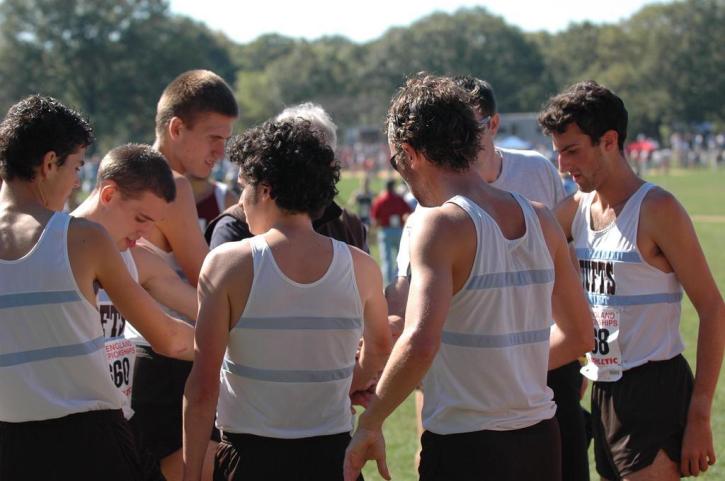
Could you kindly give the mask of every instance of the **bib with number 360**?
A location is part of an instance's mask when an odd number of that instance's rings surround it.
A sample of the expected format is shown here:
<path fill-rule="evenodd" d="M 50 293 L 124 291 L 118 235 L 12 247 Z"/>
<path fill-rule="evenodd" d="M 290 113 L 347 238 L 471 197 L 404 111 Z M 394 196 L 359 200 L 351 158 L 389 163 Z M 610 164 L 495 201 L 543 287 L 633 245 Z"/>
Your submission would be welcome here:
<path fill-rule="evenodd" d="M 620 321 L 621 313 L 619 309 L 603 306 L 592 306 L 594 317 L 594 349 L 587 356 L 587 364 L 581 369 L 581 373 L 590 380 L 602 382 L 613 382 L 619 380 L 622 376 L 622 359 L 619 343 Z"/>

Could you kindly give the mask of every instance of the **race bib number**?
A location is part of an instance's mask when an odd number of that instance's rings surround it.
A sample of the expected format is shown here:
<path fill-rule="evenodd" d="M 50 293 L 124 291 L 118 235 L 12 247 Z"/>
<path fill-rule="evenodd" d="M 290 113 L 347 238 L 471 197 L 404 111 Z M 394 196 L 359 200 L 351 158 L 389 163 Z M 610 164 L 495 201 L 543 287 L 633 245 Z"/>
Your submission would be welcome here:
<path fill-rule="evenodd" d="M 594 317 L 594 348 L 587 356 L 587 364 L 581 369 L 581 373 L 591 381 L 612 382 L 619 380 L 622 376 L 622 359 L 619 343 L 620 321 L 621 313 L 619 309 L 603 306 L 592 306 Z"/>
<path fill-rule="evenodd" d="M 122 392 L 128 401 L 129 405 L 132 391 L 133 373 L 135 358 L 135 349 L 134 345 L 130 340 L 123 338 L 116 338 L 112 339 L 107 339 L 105 346 L 109 366 L 110 376 L 114 386 Z"/>

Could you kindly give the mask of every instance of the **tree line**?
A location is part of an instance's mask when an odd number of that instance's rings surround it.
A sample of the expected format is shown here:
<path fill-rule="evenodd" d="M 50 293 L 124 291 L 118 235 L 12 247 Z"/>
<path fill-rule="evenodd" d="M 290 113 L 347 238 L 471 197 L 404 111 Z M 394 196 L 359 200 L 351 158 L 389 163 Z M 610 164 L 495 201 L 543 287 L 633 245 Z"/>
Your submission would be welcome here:
<path fill-rule="evenodd" d="M 152 141 L 155 104 L 164 86 L 180 72 L 194 68 L 210 68 L 225 78 L 235 89 L 241 112 L 240 127 L 258 124 L 288 105 L 310 100 L 322 104 L 340 126 L 381 125 L 391 96 L 408 75 L 424 70 L 439 74 L 469 74 L 488 80 L 496 91 L 500 112 L 537 111 L 550 95 L 577 80 L 594 79 L 618 92 L 630 110 L 630 137 L 642 132 L 653 137 L 667 136 L 669 128 L 685 129 L 708 121 L 722 127 L 725 122 L 725 0 L 689 0 L 645 6 L 631 17 L 616 24 L 578 23 L 559 33 L 526 33 L 483 8 L 462 9 L 453 14 L 435 13 L 408 26 L 393 28 L 373 41 L 358 44 L 338 35 L 309 41 L 272 34 L 263 36 L 241 45 L 187 17 L 171 13 L 166 0 L 3 0 L 0 4 L 0 107 L 4 110 L 21 97 L 36 92 L 54 96 L 82 110 L 94 122 L 100 150 L 128 141 Z"/>

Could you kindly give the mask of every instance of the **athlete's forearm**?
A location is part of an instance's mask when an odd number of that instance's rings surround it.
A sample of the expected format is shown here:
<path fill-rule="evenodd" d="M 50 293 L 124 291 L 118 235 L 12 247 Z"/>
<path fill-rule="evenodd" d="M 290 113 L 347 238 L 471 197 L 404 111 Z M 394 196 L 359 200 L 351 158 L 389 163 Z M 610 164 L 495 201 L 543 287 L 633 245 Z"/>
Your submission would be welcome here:
<path fill-rule="evenodd" d="M 353 392 L 366 389 L 371 383 L 380 373 L 384 367 L 390 353 L 389 350 L 385 351 L 376 351 L 363 344 L 359 358 L 356 364 L 353 376 L 353 380 L 351 390 Z"/>
<path fill-rule="evenodd" d="M 432 363 L 438 349 L 438 345 L 416 338 L 415 334 L 404 333 L 395 345 L 376 389 L 376 393 L 367 409 L 360 418 L 360 427 L 373 430 L 381 428 L 384 421 L 406 398 L 419 384 Z"/>
<path fill-rule="evenodd" d="M 689 416 L 695 416 L 709 421 L 713 398 L 722 363 L 725 346 L 725 305 L 720 301 L 712 311 L 701 314 L 697 348 L 697 363 L 695 380 Z"/>
<path fill-rule="evenodd" d="M 197 384 L 190 379 L 184 394 L 183 429 L 183 459 L 184 463 L 183 476 L 183 481 L 200 481 L 204 459 L 210 437 L 218 393 L 218 389 L 203 393 Z"/>
<path fill-rule="evenodd" d="M 197 297 L 195 289 L 190 285 L 177 277 L 175 278 L 159 278 L 147 283 L 143 286 L 151 295 L 154 299 L 163 305 L 185 316 L 189 319 L 196 320 L 198 309 Z"/>

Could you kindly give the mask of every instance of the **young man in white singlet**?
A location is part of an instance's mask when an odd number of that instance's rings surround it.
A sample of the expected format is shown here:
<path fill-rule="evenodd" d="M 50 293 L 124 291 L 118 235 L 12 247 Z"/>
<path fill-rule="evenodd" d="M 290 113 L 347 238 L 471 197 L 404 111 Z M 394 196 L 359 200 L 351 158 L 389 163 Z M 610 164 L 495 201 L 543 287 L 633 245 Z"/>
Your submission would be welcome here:
<path fill-rule="evenodd" d="M 145 336 L 168 355 L 183 356 L 188 350 L 189 325 L 170 319 L 157 308 L 152 298 L 131 278 L 114 242 L 100 225 L 60 212 L 72 189 L 77 187 L 86 146 L 92 142 L 92 130 L 81 116 L 52 98 L 33 95 L 13 105 L 0 126 L 0 175 L 4 180 L 0 194 L 0 370 L 0 479 L 141 479 L 144 473 L 132 435 L 122 413 L 123 397 L 110 378 L 103 331 L 96 305 L 95 285 L 102 285 L 123 315 L 138 326 Z M 39 464 L 36 452 L 44 452 L 43 462 Z M 169 322 L 174 326 L 171 330 L 164 328 Z"/>
<path fill-rule="evenodd" d="M 566 195 L 559 174 L 553 164 L 538 152 L 530 150 L 516 150 L 497 148 L 494 143 L 501 121 L 493 88 L 488 82 L 468 76 L 454 77 L 456 84 L 471 94 L 474 113 L 482 128 L 476 162 L 472 170 L 490 185 L 505 191 L 518 193 L 532 201 L 539 202 L 552 210 Z M 547 376 L 547 384 L 553 391 L 557 409 L 556 415 L 562 438 L 562 481 L 589 481 L 589 470 L 584 413 L 580 404 L 582 377 L 578 359 L 551 371 Z M 409 242 L 410 232 L 418 216 L 419 206 L 406 223 L 397 260 L 398 266 L 398 278 L 385 290 L 392 322 L 402 330 L 411 272 L 410 267 Z M 416 390 L 416 410 L 420 413 L 423 401 L 423 392 Z"/>
<path fill-rule="evenodd" d="M 199 285 L 200 309 L 196 333 L 196 359 L 185 392 L 184 425 L 185 481 L 199 480 L 204 451 L 215 409 L 223 438 L 216 455 L 215 473 L 227 480 L 253 479 L 282 480 L 294 479 L 341 480 L 343 458 L 353 420 L 350 396 L 366 390 L 385 362 L 392 343 L 379 268 L 370 256 L 358 249 L 314 232 L 311 217 L 334 199 L 340 168 L 330 147 L 323 143 L 308 121 L 269 122 L 246 132 L 230 146 L 230 159 L 241 166 L 239 180 L 243 188 L 241 200 L 253 238 L 218 246 L 205 261 Z M 355 354 L 362 336 L 363 342 L 358 361 Z"/>
<path fill-rule="evenodd" d="M 175 184 L 171 171 L 162 155 L 150 146 L 139 144 L 128 144 L 113 149 L 104 156 L 99 167 L 96 186 L 87 199 L 73 211 L 72 216 L 96 222 L 105 228 L 117 246 L 135 280 L 160 303 L 189 318 L 196 318 L 197 306 L 194 289 L 180 278 L 162 259 L 147 250 L 135 247 L 136 241 L 149 231 L 155 222 L 165 217 L 169 203 L 175 199 Z M 123 356 L 119 354 L 134 346 L 125 338 L 126 320 L 108 299 L 102 288 L 99 292 L 101 308 L 101 320 L 106 336 L 114 345 L 106 351 L 116 360 L 125 363 L 127 358 L 132 371 L 135 355 Z M 111 370 L 116 378 L 123 377 L 122 389 L 129 398 L 129 410 L 132 380 L 124 365 L 120 375 L 112 364 Z M 192 360 L 193 352 L 189 352 L 183 359 Z"/>
<path fill-rule="evenodd" d="M 400 172 L 426 211 L 411 233 L 411 261 L 412 277 L 403 333 L 396 343 L 367 410 L 360 417 L 358 428 L 345 456 L 345 481 L 355 480 L 367 459 L 376 459 L 380 473 L 388 480 L 381 424 L 422 380 L 425 395 L 420 480 L 559 480 L 561 475 L 560 443 L 552 392 L 546 385 L 547 370 L 568 363 L 591 347 L 587 338 L 590 313 L 571 262 L 564 237 L 549 210 L 518 195 L 495 189 L 470 172 L 479 147 L 480 126 L 471 107 L 470 95 L 448 78 L 421 75 L 408 81 L 393 98 L 388 114 L 388 139 L 392 153 L 391 164 Z"/>
<path fill-rule="evenodd" d="M 628 114 L 622 100 L 607 88 L 591 81 L 575 84 L 550 100 L 538 119 L 543 128 L 552 135 L 561 170 L 571 174 L 580 191 L 560 204 L 555 213 L 567 237 L 573 242 L 583 283 L 595 315 L 594 329 L 595 345 L 582 372 L 592 381 L 592 413 L 596 466 L 603 480 L 665 481 L 702 473 L 716 461 L 711 426 L 712 402 L 725 348 L 725 304 L 710 271 L 689 216 L 672 194 L 637 177 L 624 156 Z M 694 381 L 686 360 L 681 355 L 684 348 L 679 328 L 683 287 L 697 311 L 700 322 L 697 351 L 697 370 Z"/>
<path fill-rule="evenodd" d="M 172 173 L 163 155 L 148 145 L 128 144 L 113 149 L 104 156 L 99 165 L 96 186 L 87 199 L 73 211 L 72 216 L 96 222 L 105 228 L 118 248 L 132 278 L 146 290 L 156 301 L 191 320 L 196 317 L 197 306 L 194 289 L 177 275 L 161 258 L 145 249 L 134 247 L 137 240 L 147 233 L 156 221 L 165 218 L 169 203 L 174 201 L 176 190 Z M 140 335 L 118 310 L 104 289 L 100 288 L 97 294 L 97 301 L 104 333 L 110 373 L 115 386 L 123 393 L 125 401 L 123 408 L 126 419 L 132 419 L 131 400 L 136 353 L 135 344 L 128 338 L 131 331 L 135 337 Z M 165 479 L 160 470 L 160 460 L 146 448 L 142 438 L 138 436 L 137 440 L 144 467 L 144 481 L 154 481 Z M 193 359 L 193 348 L 177 358 L 189 361 Z M 169 354 L 152 344 L 152 349 L 162 354 Z M 193 329 L 189 326 L 189 333 L 193 338 Z"/>

